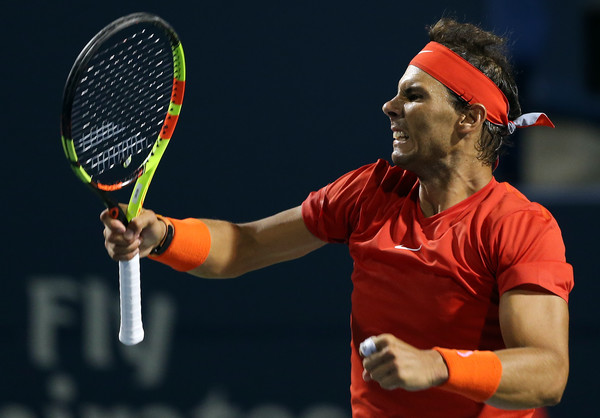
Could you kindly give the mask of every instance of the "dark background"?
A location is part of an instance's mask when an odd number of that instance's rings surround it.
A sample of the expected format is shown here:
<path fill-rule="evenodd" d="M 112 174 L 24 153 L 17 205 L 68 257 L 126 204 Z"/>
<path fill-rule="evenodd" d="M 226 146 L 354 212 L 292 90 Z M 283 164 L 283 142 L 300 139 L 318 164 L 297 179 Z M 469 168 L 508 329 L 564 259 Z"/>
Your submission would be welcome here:
<path fill-rule="evenodd" d="M 328 246 L 304 258 L 229 281 L 197 280 L 145 259 L 142 263 L 145 342 L 127 349 L 117 341 L 118 314 L 117 267 L 105 254 L 99 219 L 101 204 L 72 176 L 60 145 L 59 118 L 63 83 L 78 52 L 99 29 L 119 16 L 137 11 L 155 12 L 173 25 L 182 39 L 188 67 L 186 97 L 178 127 L 148 195 L 145 206 L 173 217 L 213 217 L 236 221 L 250 221 L 299 204 L 307 194 L 355 167 L 391 155 L 391 135 L 381 105 L 395 94 L 397 82 L 413 55 L 427 42 L 425 27 L 445 15 L 479 24 L 510 38 L 526 111 L 547 111 L 553 119 L 596 125 L 600 115 L 598 1 L 581 1 L 462 1 L 450 6 L 447 1 L 404 2 L 396 1 L 216 1 L 109 1 L 97 2 L 11 2 L 3 5 L 2 30 L 5 53 L 2 72 L 4 151 L 2 155 L 3 205 L 2 273 L 0 283 L 0 418 L 259 417 L 349 417 L 349 307 L 351 262 L 344 247 Z M 562 404 L 549 410 L 552 417 L 590 416 L 596 407 L 600 321 L 595 297 L 600 288 L 596 266 L 600 178 L 587 185 L 548 194 L 524 184 L 531 198 L 548 206 L 562 226 L 568 258 L 575 268 L 576 286 L 571 298 L 571 376 Z M 496 177 L 520 185 L 525 167 L 518 145 L 502 163 Z"/>

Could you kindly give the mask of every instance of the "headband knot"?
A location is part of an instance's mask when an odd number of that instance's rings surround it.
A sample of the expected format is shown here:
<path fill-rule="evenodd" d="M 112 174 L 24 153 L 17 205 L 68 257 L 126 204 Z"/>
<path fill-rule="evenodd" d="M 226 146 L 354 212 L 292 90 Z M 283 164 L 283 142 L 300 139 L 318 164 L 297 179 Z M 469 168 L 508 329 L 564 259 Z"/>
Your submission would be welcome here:
<path fill-rule="evenodd" d="M 506 127 L 511 135 L 517 127 L 540 126 L 546 126 L 554 128 L 553 124 L 545 113 L 533 113 L 523 114 L 511 122 L 508 117 L 509 109 L 508 99 L 496 84 L 482 72 L 462 57 L 443 45 L 436 42 L 430 42 L 411 60 L 410 65 L 418 67 L 440 82 L 468 103 L 480 103 L 485 106 L 487 113 L 486 119 L 493 124 Z"/>
<path fill-rule="evenodd" d="M 549 118 L 545 113 L 526 113 L 528 114 L 523 114 L 515 119 L 514 121 L 509 121 L 508 128 L 510 134 L 514 133 L 516 128 L 520 128 L 532 126 L 546 126 L 554 128 L 555 126 Z"/>

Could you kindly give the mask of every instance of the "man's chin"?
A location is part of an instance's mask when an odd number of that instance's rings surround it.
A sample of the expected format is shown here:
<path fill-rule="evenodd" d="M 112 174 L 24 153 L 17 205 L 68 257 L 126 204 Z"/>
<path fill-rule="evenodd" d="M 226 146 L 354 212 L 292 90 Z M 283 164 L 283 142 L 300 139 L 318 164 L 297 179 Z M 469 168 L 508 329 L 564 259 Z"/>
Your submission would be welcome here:
<path fill-rule="evenodd" d="M 393 165 L 410 172 L 417 173 L 418 171 L 417 163 L 415 158 L 405 154 L 401 154 L 394 152 L 391 157 Z"/>
<path fill-rule="evenodd" d="M 391 159 L 394 165 L 399 167 L 401 168 L 408 169 L 406 165 L 410 163 L 409 159 L 410 160 L 406 155 L 398 153 L 399 152 L 394 151 L 391 156 Z"/>

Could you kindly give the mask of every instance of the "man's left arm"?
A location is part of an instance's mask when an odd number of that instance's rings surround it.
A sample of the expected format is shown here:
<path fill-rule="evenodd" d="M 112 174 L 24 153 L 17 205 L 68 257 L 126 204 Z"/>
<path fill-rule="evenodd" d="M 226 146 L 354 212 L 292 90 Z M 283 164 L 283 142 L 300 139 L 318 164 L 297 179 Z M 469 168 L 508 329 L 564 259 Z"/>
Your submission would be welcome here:
<path fill-rule="evenodd" d="M 501 329 L 506 348 L 495 352 L 502 364 L 502 375 L 499 386 L 494 394 L 486 403 L 499 408 L 508 409 L 522 409 L 557 404 L 561 399 L 566 385 L 569 372 L 568 331 L 569 315 L 567 302 L 554 294 L 530 290 L 520 287 L 506 292 L 501 296 L 499 311 Z"/>
<path fill-rule="evenodd" d="M 480 402 L 485 402 L 500 409 L 527 409 L 558 404 L 561 399 L 567 381 L 569 370 L 568 341 L 568 326 L 569 318 L 567 302 L 560 297 L 539 289 L 531 290 L 523 287 L 504 292 L 500 300 L 500 325 L 506 348 L 492 352 L 448 349 L 418 349 L 389 334 L 371 337 L 375 352 L 363 359 L 364 379 L 377 381 L 382 388 L 390 390 L 401 388 L 412 391 L 438 386 Z M 440 351 L 447 352 L 445 356 L 440 355 Z"/>

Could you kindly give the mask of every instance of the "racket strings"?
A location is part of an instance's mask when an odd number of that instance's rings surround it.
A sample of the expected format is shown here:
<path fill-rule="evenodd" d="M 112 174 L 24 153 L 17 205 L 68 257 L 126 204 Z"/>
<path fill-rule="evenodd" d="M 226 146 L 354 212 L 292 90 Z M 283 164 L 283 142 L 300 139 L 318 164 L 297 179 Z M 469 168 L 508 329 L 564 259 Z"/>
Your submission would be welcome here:
<path fill-rule="evenodd" d="M 75 148 L 81 163 L 97 182 L 108 184 L 130 181 L 137 176 L 140 167 L 145 163 L 159 134 L 169 107 L 173 82 L 173 57 L 170 42 L 153 31 L 154 27 L 150 26 L 141 30 L 112 38 L 109 46 L 99 50 L 91 60 L 77 90 L 73 104 L 72 117 L 72 134 Z"/>

